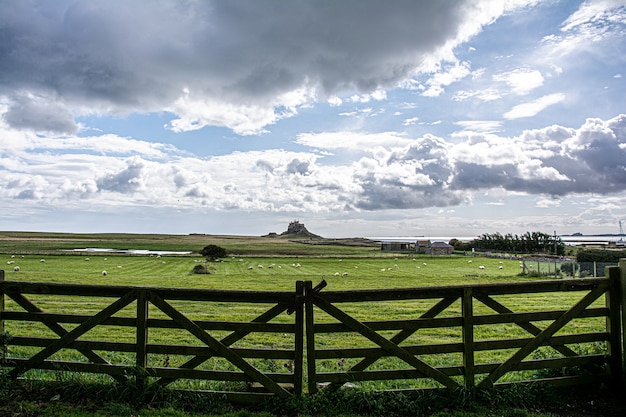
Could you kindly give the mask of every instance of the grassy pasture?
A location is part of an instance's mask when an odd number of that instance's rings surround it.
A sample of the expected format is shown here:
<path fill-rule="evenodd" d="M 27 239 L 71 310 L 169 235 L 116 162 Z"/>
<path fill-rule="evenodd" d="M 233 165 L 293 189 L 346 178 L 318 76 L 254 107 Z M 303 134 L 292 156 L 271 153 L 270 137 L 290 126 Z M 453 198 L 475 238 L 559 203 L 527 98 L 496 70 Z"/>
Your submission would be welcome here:
<path fill-rule="evenodd" d="M 265 291 L 293 291 L 297 280 L 311 280 L 314 285 L 323 278 L 329 283 L 325 291 L 442 286 L 522 281 L 531 279 L 520 275 L 519 261 L 513 260 L 455 255 L 442 257 L 381 252 L 377 245 L 322 245 L 304 244 L 280 238 L 192 235 L 187 236 L 31 234 L 27 233 L 0 233 L 0 269 L 5 269 L 5 280 L 89 284 Z M 365 306 L 361 304 L 342 304 L 341 308 L 359 320 L 368 321 L 390 319 L 396 320 L 415 319 L 434 304 L 431 300 L 379 302 Z M 213 303 L 211 307 L 191 302 L 175 302 L 191 319 L 232 321 L 250 320 L 269 307 L 264 305 Z M 225 247 L 230 255 L 220 262 L 207 262 L 196 253 L 184 256 L 157 256 L 62 252 L 70 249 L 92 247 L 119 249 L 140 249 L 197 252 L 208 243 Z M 579 294 L 567 293 L 556 297 L 551 294 L 496 297 L 515 312 L 570 308 Z M 34 295 L 29 297 L 46 312 L 63 313 L 70 309 L 75 313 L 94 314 L 112 301 L 104 298 L 73 299 Z M 423 329 L 404 343 L 446 343 L 460 338 L 460 329 Z M 318 338 L 318 342 L 328 348 L 346 346 L 371 346 L 371 342 L 355 334 L 336 334 Z M 186 332 L 157 329 L 150 333 L 150 343 L 200 344 Z M 514 326 L 482 326 L 475 329 L 477 340 L 497 339 L 503 334 L 527 337 L 527 333 Z M 286 343 L 282 335 L 257 334 L 238 343 L 235 347 L 262 346 L 276 349 Z M 104 327 L 93 330 L 90 336 L 119 341 L 134 341 L 135 334 L 127 328 Z M 7 331 L 11 333 L 55 337 L 41 325 L 7 323 Z M 575 320 L 566 328 L 575 332 L 599 331 L 604 324 L 602 320 Z M 424 360 L 429 363 L 458 363 L 459 355 L 433 355 Z M 192 274 L 192 269 L 200 263 L 209 267 L 211 274 Z M 334 360 L 320 365 L 331 370 L 352 364 L 350 360 L 339 366 Z M 262 369 L 277 367 L 274 362 L 259 360 L 255 365 Z M 461 305 L 458 301 L 442 316 L 458 314 Z M 477 354 L 477 361 L 488 362 L 495 353 Z M 133 316 L 135 308 L 134 303 L 117 314 Z M 478 305 L 475 314 L 491 312 L 488 308 Z M 172 357 L 170 361 L 173 366 L 188 358 Z M 317 310 L 316 317 L 323 321 L 333 321 Z M 151 309 L 150 317 L 162 317 L 162 314 Z M 378 382 L 370 382 L 368 388 L 381 388 Z M 278 322 L 289 320 L 286 315 L 276 318 Z M 156 357 L 153 366 L 165 359 Z M 393 388 L 406 387 L 395 382 Z M 6 307 L 15 307 L 9 299 Z M 18 272 L 12 271 L 15 266 L 21 267 Z"/>

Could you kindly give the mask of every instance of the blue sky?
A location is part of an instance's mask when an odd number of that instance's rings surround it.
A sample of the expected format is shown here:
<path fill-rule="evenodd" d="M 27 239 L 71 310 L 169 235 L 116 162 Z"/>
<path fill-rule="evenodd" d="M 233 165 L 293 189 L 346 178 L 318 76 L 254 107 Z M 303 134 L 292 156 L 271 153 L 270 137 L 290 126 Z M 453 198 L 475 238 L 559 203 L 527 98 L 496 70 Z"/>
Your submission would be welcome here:
<path fill-rule="evenodd" d="M 290 220 L 299 219 L 313 232 L 327 237 L 432 235 L 461 237 L 498 232 L 617 233 L 619 220 L 626 221 L 626 2 L 622 0 L 586 1 L 310 1 L 248 0 L 226 1 L 0 1 L 0 230 L 87 232 L 190 233 L 257 235 L 284 231 Z"/>

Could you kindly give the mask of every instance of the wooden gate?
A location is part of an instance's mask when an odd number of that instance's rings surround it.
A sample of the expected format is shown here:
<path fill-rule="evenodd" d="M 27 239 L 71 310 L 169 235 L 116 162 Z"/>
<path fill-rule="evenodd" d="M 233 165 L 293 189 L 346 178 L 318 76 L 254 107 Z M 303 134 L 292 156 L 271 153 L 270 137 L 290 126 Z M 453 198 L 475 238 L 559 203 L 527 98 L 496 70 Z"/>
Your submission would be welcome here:
<path fill-rule="evenodd" d="M 620 268 L 613 267 L 606 278 L 572 279 L 479 285 L 350 291 L 327 291 L 325 280 L 313 288 L 312 281 L 297 281 L 295 292 L 243 291 L 80 285 L 4 281 L 4 272 L 0 270 L 0 330 L 5 341 L 0 359 L 13 378 L 41 370 L 102 374 L 121 382 L 132 380 L 147 391 L 183 381 L 201 390 L 219 391 L 235 402 L 275 396 L 301 395 L 305 384 L 311 394 L 326 386 L 338 387 L 350 383 L 377 390 L 376 381 L 385 381 L 384 389 L 480 388 L 532 379 L 560 385 L 603 381 L 619 386 L 622 376 L 621 321 Z M 567 309 L 550 310 L 550 302 L 560 296 L 569 302 Z M 7 347 L 18 347 L 19 355 L 7 355 Z M 372 312 L 380 316 L 372 320 Z"/>
<path fill-rule="evenodd" d="M 249 401 L 245 397 L 274 395 L 284 397 L 302 393 L 303 308 L 294 308 L 295 293 L 291 292 L 225 291 L 212 290 L 49 284 L 3 281 L 0 275 L 0 286 L 3 302 L 0 319 L 1 324 L 12 322 L 25 328 L 12 327 L 10 345 L 34 348 L 32 357 L 4 357 L 4 366 L 10 368 L 9 376 L 17 377 L 30 370 L 39 369 L 106 374 L 121 382 L 132 376 L 143 390 L 156 389 L 180 380 L 220 381 L 229 386 L 224 394 L 236 401 Z M 281 346 L 265 346 L 261 343 L 244 343 L 247 336 L 280 333 Z M 234 307 L 249 306 L 245 314 L 256 314 L 245 321 L 224 319 Z M 89 315 L 73 313 L 72 303 L 93 303 L 94 313 Z M 49 336 L 28 336 L 28 325 L 42 325 L 51 331 Z M 263 371 L 251 363 L 252 359 L 286 363 L 285 367 L 275 366 Z M 260 386 L 260 393 L 250 393 L 250 386 Z M 220 362 L 206 365 L 211 358 L 219 358 Z M 158 337 L 158 333 L 167 333 L 167 339 Z M 185 340 L 176 345 L 169 340 Z M 297 283 L 297 290 L 301 293 L 302 283 Z M 296 315 L 282 314 L 289 309 Z M 31 333 L 41 335 L 41 328 Z M 82 359 L 75 356 L 78 351 Z"/>
<path fill-rule="evenodd" d="M 579 279 L 448 287 L 355 291 L 318 291 L 323 283 L 315 290 L 306 282 L 305 293 L 309 294 L 306 302 L 308 391 L 315 392 L 321 387 L 380 380 L 409 382 L 398 387 L 487 388 L 499 383 L 507 375 L 517 373 L 516 381 L 523 380 L 528 371 L 547 375 L 540 380 L 560 385 L 604 381 L 619 385 L 622 373 L 619 283 L 621 278 L 619 268 L 611 268 L 609 278 Z M 409 304 L 423 304 L 421 315 L 400 320 L 362 321 L 356 317 L 363 308 L 376 310 L 375 303 L 402 302 Z M 505 305 L 513 297 L 531 297 L 539 294 L 547 295 L 547 299 L 564 293 L 572 299 L 571 308 L 564 310 L 545 310 L 550 305 L 532 306 L 521 311 L 514 311 Z M 597 319 L 606 320 L 604 332 L 576 332 L 573 322 Z M 430 329 L 449 332 L 444 342 L 434 343 L 420 337 L 420 333 Z M 508 326 L 509 330 L 495 334 L 487 329 L 493 326 Z M 509 329 L 514 326 L 527 335 L 516 335 Z M 592 349 L 600 342 L 604 347 L 596 351 Z M 323 339 L 335 337 L 332 345 Z M 528 360 L 530 354 L 542 353 Z M 380 366 L 373 366 L 382 361 L 387 362 Z M 349 305 L 349 311 L 339 305 Z M 346 342 L 338 347 L 338 340 Z"/>

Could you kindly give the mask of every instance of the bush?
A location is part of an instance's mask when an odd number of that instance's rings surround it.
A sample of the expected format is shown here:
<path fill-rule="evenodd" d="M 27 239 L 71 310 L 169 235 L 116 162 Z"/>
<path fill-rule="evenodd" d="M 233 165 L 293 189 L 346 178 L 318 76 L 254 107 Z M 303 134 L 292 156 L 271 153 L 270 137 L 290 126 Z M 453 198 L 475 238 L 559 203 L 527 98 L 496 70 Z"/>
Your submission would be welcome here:
<path fill-rule="evenodd" d="M 192 273 L 197 274 L 208 274 L 210 273 L 207 267 L 203 265 L 197 265 L 193 267 Z"/>
<path fill-rule="evenodd" d="M 200 252 L 201 255 L 205 256 L 207 260 L 212 261 L 218 260 L 218 259 L 226 257 L 227 253 L 225 249 L 219 246 L 215 245 L 206 245 Z"/>

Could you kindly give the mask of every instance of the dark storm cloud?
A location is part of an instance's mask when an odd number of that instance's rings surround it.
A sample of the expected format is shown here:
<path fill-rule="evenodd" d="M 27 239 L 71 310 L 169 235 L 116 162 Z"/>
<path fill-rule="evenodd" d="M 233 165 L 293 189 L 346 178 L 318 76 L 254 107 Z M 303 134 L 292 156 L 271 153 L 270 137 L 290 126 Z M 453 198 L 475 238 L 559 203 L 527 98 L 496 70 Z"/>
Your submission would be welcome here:
<path fill-rule="evenodd" d="M 589 193 L 609 194 L 626 190 L 626 115 L 621 115 L 606 122 L 598 119 L 590 119 L 578 130 L 553 127 L 524 133 L 519 141 L 514 141 L 508 146 L 518 148 L 520 154 L 524 156 L 518 164 L 510 162 L 498 162 L 499 156 L 493 146 L 481 148 L 489 158 L 483 158 L 481 163 L 476 162 L 458 161 L 454 162 L 454 172 L 449 185 L 452 189 L 461 190 L 501 188 L 510 191 L 559 196 Z"/>
<path fill-rule="evenodd" d="M 27 97 L 18 97 L 8 111 L 3 116 L 4 120 L 10 125 L 15 128 L 31 129 L 37 131 L 42 131 L 63 134 L 73 134 L 77 132 L 77 126 L 74 121 L 74 117 L 68 109 L 56 102 L 45 102 Z"/>
<path fill-rule="evenodd" d="M 26 92 L 33 92 L 71 108 L 87 106 L 97 112 L 159 111 L 168 108 L 186 90 L 198 96 L 239 105 L 259 104 L 267 106 L 267 101 L 306 85 L 330 93 L 346 88 L 370 92 L 381 86 L 390 86 L 403 79 L 427 57 L 457 37 L 465 19 L 475 19 L 477 7 L 470 1 L 445 0 L 433 1 L 398 0 L 392 3 L 371 0 L 319 1 L 298 0 L 234 1 L 146 1 L 76 0 L 72 1 L 0 2 L 0 93 L 12 100 Z M 64 130 L 53 121 L 48 125 L 20 115 L 27 109 L 16 102 L 7 121 L 18 128 L 32 122 L 33 127 Z"/>

